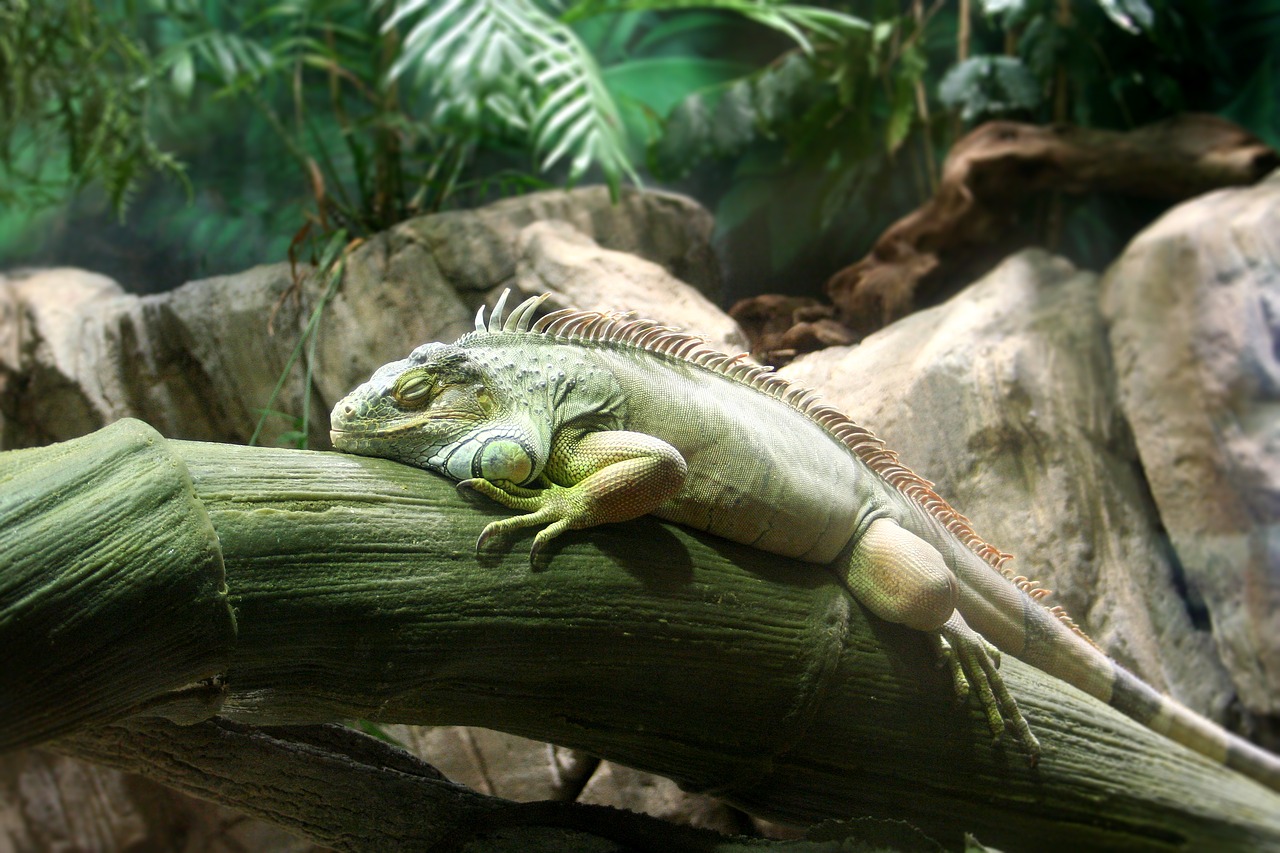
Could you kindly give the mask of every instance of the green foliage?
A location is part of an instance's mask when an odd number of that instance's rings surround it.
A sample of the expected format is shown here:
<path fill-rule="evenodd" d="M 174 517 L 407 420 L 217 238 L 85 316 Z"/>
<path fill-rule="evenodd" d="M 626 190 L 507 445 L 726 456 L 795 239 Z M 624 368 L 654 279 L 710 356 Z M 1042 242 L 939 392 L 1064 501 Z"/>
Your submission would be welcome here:
<path fill-rule="evenodd" d="M 698 90 L 672 109 L 651 152 L 651 165 L 661 175 L 689 180 L 717 165 L 718 184 L 702 196 L 715 205 L 718 225 L 743 292 L 772 289 L 802 273 L 797 290 L 813 291 L 809 273 L 821 277 L 867 250 L 886 224 L 924 201 L 932 191 L 942 157 L 965 127 L 990 118 L 1014 118 L 1038 123 L 1067 122 L 1096 127 L 1132 128 L 1188 109 L 1224 113 L 1274 144 L 1280 127 L 1271 56 L 1280 53 L 1280 1 L 1265 0 L 1220 5 L 1203 0 L 1103 0 L 1065 4 L 1051 0 L 980 0 L 969 23 L 970 36 L 960 52 L 956 8 L 914 4 L 920 14 L 899 14 L 908 4 L 849 2 L 839 6 L 870 21 L 870 36 L 849 33 L 829 50 L 815 36 L 812 51 L 792 49 L 745 77 Z M 1103 263 L 1151 211 L 1140 205 L 1117 202 L 1067 212 L 1068 233 L 1042 236 L 1092 264 Z"/>
<path fill-rule="evenodd" d="M 962 119 L 967 122 L 986 117 L 998 117 L 1020 113 L 1030 113 L 1042 103 L 1042 87 L 1022 61 L 1015 57 L 984 55 L 967 59 L 950 69 L 940 82 L 938 96 L 943 106 L 959 112 Z"/>
<path fill-rule="evenodd" d="M 154 168 L 182 178 L 179 164 L 157 144 L 152 134 L 150 85 L 153 68 L 142 45 L 104 16 L 87 0 L 33 4 L 28 0 L 6 0 L 0 4 L 0 205 L 44 205 L 71 189 L 99 181 L 118 211 L 123 211 L 142 171 Z"/>
<path fill-rule="evenodd" d="M 639 180 L 624 151 L 623 131 L 617 108 L 592 57 L 571 29 L 527 0 L 506 0 L 500 3 L 453 0 L 429 3 L 424 0 L 400 0 L 384 27 L 387 31 L 403 20 L 413 20 L 400 47 L 400 55 L 389 71 L 393 81 L 411 70 L 417 83 L 429 92 L 434 101 L 433 122 L 473 136 L 483 132 L 490 121 L 527 136 L 545 172 L 569 157 L 569 181 L 577 181 L 593 165 L 598 165 L 615 191 L 622 177 Z"/>
<path fill-rule="evenodd" d="M 313 385 L 312 376 L 319 322 L 328 303 L 334 298 L 345 274 L 347 233 L 341 229 L 330 236 L 315 267 L 315 275 L 324 281 L 324 289 L 320 298 L 314 306 L 283 370 L 264 408 L 260 410 L 260 417 L 248 442 L 251 446 L 256 444 L 263 431 L 269 417 L 285 417 L 293 422 L 293 429 L 280 436 L 281 443 L 306 449 L 309 433 L 308 422 Z M 304 370 L 302 416 L 295 418 L 272 408 L 299 358 L 303 358 Z M 300 281 L 297 287 L 301 290 Z"/>
<path fill-rule="evenodd" d="M 19 259 L 37 229 L 65 237 L 53 259 L 76 262 L 86 218 L 132 199 L 134 231 L 108 234 L 120 257 L 166 250 L 181 261 L 170 280 L 281 258 L 298 226 L 311 217 L 322 231 L 366 235 L 413 215 L 555 184 L 604 179 L 614 187 L 648 173 L 690 191 L 712 206 L 736 269 L 761 277 L 748 290 L 803 261 L 827 272 L 866 248 L 882 226 L 930 195 L 946 148 L 969 123 L 1000 116 L 1124 128 L 1190 109 L 1222 112 L 1274 143 L 1280 139 L 1274 56 L 1280 49 L 1280 0 L 1096 0 L 1066 4 L 1051 0 L 978 0 L 962 50 L 956 4 L 837 0 L 818 6 L 767 0 L 251 0 L 0 1 L 0 252 Z M 39 219 L 22 210 L 92 186 L 102 189 Z M 148 178 L 149 171 L 180 176 L 182 161 L 192 188 Z"/>
<path fill-rule="evenodd" d="M 369 235 L 411 215 L 546 185 L 540 174 L 568 183 L 599 175 L 616 190 L 623 180 L 638 182 L 647 144 L 660 134 L 665 112 L 693 91 L 740 77 L 760 66 L 758 62 L 691 54 L 680 47 L 725 31 L 730 18 L 779 33 L 809 55 L 850 29 L 866 29 L 860 20 L 821 8 L 755 0 L 581 2 L 562 10 L 528 0 L 377 0 L 256 0 L 232 5 L 206 0 L 151 0 L 143 10 L 120 0 L 98 4 L 110 27 L 88 3 L 70 6 L 65 16 L 82 25 L 108 29 L 141 69 L 131 89 L 115 81 L 121 117 L 155 102 L 149 123 L 123 128 L 90 121 L 41 143 L 44 150 L 65 145 L 76 153 L 86 132 L 138 141 L 114 160 L 108 191 L 116 203 L 149 166 L 175 167 L 180 156 L 196 176 L 195 206 L 188 209 L 160 184 L 144 184 L 151 243 L 185 245 L 187 258 L 207 258 L 210 267 L 251 264 L 298 226 L 306 206 L 322 227 Z M 37 25 L 29 41 L 49 40 L 66 22 L 48 9 L 34 10 L 14 7 Z M 77 189 L 109 175 L 74 156 L 66 172 Z M 25 174 L 11 173 L 6 187 L 21 187 Z M 56 79 L 64 70 L 56 66 L 43 72 Z M 90 37 L 72 27 L 79 44 Z M 28 241 L 10 234 L 11 247 Z M 108 89 L 112 80 L 92 77 Z"/>
<path fill-rule="evenodd" d="M 815 251 L 836 227 L 872 238 L 872 231 L 884 225 L 883 201 L 901 198 L 903 186 L 890 187 L 885 180 L 897 162 L 908 167 L 896 182 L 928 193 L 924 140 L 938 131 L 918 113 L 918 99 L 928 65 L 924 29 L 912 18 L 880 17 L 875 23 L 849 15 L 844 26 L 815 32 L 809 44 L 784 45 L 772 62 L 745 76 L 694 92 L 673 109 L 651 151 L 650 165 L 659 175 L 678 179 L 705 167 L 708 159 L 730 164 L 724 181 L 728 189 L 714 198 L 718 229 L 741 268 L 768 279 Z M 869 192 L 876 192 L 881 203 L 876 213 L 847 222 L 848 208 Z"/>

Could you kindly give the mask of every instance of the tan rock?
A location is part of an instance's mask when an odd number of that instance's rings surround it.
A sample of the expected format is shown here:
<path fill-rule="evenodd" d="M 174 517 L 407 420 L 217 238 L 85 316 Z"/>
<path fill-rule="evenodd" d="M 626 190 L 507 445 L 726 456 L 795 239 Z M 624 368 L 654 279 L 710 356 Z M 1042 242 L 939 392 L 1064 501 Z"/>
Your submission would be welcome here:
<path fill-rule="evenodd" d="M 326 293 L 327 282 L 301 268 L 302 288 L 295 293 L 293 271 L 283 263 L 189 283 L 169 293 L 140 297 L 128 294 L 109 279 L 79 270 L 49 270 L 0 276 L 0 449 L 34 446 L 81 435 L 124 417 L 142 418 L 170 438 L 247 442 L 265 409 L 270 409 L 258 444 L 288 442 L 305 424 L 311 447 L 328 448 L 327 413 L 334 402 L 381 365 L 430 340 L 451 340 L 471 328 L 476 308 L 514 282 L 522 251 L 520 233 L 529 225 L 549 218 L 567 224 L 599 249 L 580 260 L 588 271 L 572 273 L 573 260 L 561 255 L 561 275 L 581 280 L 601 271 L 601 257 L 625 267 L 622 253 L 638 254 L 631 266 L 648 271 L 650 284 L 676 293 L 674 275 L 707 292 L 719 288 L 718 275 L 710 246 L 711 216 L 694 202 L 673 194 L 625 191 L 615 206 L 603 187 L 553 191 L 508 199 L 478 210 L 439 214 L 408 221 L 355 247 L 347 259 L 345 278 L 320 315 L 314 351 L 295 355 L 301 335 Z M 625 277 L 629 298 L 640 292 L 638 279 Z"/>
<path fill-rule="evenodd" d="M 1133 429 L 1153 498 L 1193 593 L 1201 599 L 1220 652 L 1245 707 L 1254 714 L 1280 715 L 1280 448 L 1280 174 L 1253 187 L 1211 193 L 1178 206 L 1138 236 L 1105 274 L 1102 307 L 1110 323 L 1121 402 Z"/>
<path fill-rule="evenodd" d="M 653 815 L 675 823 L 715 830 L 726 834 L 739 835 L 751 830 L 751 823 L 745 815 L 713 798 L 683 791 L 672 781 L 611 762 L 603 762 L 579 797 L 579 802 L 617 807 Z"/>
<path fill-rule="evenodd" d="M 716 349 L 736 354 L 746 349 L 747 342 L 738 325 L 700 291 L 674 277 L 660 265 L 628 253 L 606 249 L 568 223 L 553 220 L 534 223 L 524 228 L 519 235 L 520 256 L 517 265 L 515 283 L 522 297 L 549 291 L 553 294 L 547 307 L 612 312 L 623 311 L 687 331 L 695 331 Z"/>
<path fill-rule="evenodd" d="M 1046 602 L 1061 604 L 1112 655 L 1154 685 L 1219 720 L 1232 693 L 1209 636 L 1192 624 L 1138 465 L 1132 438 L 1115 400 L 1105 333 L 1097 307 L 1097 277 L 1039 251 L 1018 253 L 944 305 L 909 316 L 852 347 L 834 348 L 802 357 L 780 373 L 824 392 L 828 401 L 880 435 L 913 471 L 937 483 L 937 491 L 971 520 L 979 534 L 1000 549 L 1016 554 L 1015 570 L 1056 591 Z"/>
<path fill-rule="evenodd" d="M 112 851 L 180 850 L 184 853 L 238 853 L 249 850 L 269 850 L 277 853 L 319 853 L 324 849 L 265 822 L 250 819 L 225 807 L 191 798 L 142 777 L 37 750 L 29 750 L 0 756 L 0 850 L 22 853 L 45 851 L 108 853 Z"/>

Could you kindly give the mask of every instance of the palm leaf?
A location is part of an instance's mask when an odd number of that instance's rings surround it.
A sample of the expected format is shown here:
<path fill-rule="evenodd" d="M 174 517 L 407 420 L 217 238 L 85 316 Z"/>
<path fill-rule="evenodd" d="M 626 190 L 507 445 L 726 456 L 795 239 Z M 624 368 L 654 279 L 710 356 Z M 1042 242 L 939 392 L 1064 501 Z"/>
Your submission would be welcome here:
<path fill-rule="evenodd" d="M 624 126 L 592 56 L 573 31 L 528 0 L 448 0 L 442 3 L 400 0 L 383 28 L 405 27 L 401 53 L 389 72 L 392 79 L 410 75 L 436 99 L 435 113 L 465 116 L 476 122 L 495 122 L 530 139 L 541 170 L 548 171 L 568 157 L 570 180 L 575 180 L 597 165 L 615 193 L 623 179 L 640 182 L 625 152 Z"/>

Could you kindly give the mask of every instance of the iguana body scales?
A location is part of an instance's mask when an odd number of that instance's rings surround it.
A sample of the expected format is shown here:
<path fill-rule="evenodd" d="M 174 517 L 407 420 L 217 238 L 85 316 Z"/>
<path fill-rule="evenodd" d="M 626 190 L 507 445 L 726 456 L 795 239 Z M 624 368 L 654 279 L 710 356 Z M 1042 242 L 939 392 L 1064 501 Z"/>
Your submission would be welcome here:
<path fill-rule="evenodd" d="M 526 300 L 503 320 L 504 293 L 487 324 L 481 308 L 475 330 L 452 344 L 425 344 L 405 359 L 385 365 L 333 409 L 333 443 L 340 450 L 390 458 L 445 474 L 513 509 L 527 512 L 489 524 L 480 539 L 523 527 L 544 526 L 535 537 L 532 558 L 562 531 L 634 518 L 647 513 L 765 550 L 831 567 L 860 602 L 879 617 L 928 633 L 946 656 L 961 696 L 974 689 L 996 736 L 1009 727 L 1033 761 L 1040 746 L 999 676 L 996 647 L 1074 685 L 1171 738 L 1280 790 L 1280 760 L 1165 697 L 1106 657 L 1060 612 L 1039 603 L 1045 592 L 1007 569 L 1008 557 L 981 540 L 966 521 L 867 430 L 761 366 L 712 351 L 698 338 L 627 316 L 561 310 L 532 323 L 540 298 Z"/>

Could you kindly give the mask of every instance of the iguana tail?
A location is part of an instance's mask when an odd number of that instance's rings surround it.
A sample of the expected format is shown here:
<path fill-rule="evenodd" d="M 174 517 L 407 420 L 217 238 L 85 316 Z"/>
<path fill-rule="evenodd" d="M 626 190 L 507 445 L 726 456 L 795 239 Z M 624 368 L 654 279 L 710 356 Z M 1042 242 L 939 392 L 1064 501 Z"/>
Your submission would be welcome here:
<path fill-rule="evenodd" d="M 1022 660 L 1092 695 L 1136 721 L 1184 746 L 1245 775 L 1276 791 L 1280 791 L 1280 757 L 1250 743 L 1153 688 L 1107 656 L 1071 626 L 1064 623 L 1041 605 L 1028 597 L 1024 603 L 1022 647 L 1005 649 Z"/>
<path fill-rule="evenodd" d="M 1168 696 L 1162 694 L 1117 664 L 1110 662 L 1115 675 L 1108 704 L 1131 718 L 1183 745 L 1247 776 L 1276 791 L 1280 791 L 1280 758 L 1229 732 Z"/>

